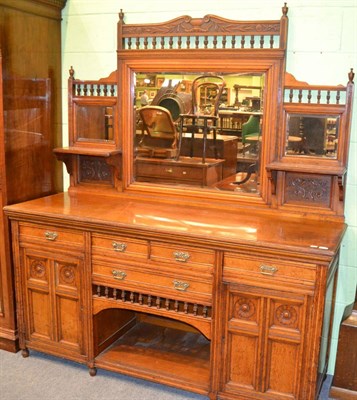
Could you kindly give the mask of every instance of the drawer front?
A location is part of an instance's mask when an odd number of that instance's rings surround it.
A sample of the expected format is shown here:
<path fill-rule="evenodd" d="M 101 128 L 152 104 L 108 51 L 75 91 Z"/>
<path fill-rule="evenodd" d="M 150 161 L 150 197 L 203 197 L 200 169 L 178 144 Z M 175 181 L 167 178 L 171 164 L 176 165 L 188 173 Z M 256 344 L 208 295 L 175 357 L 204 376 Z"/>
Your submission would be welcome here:
<path fill-rule="evenodd" d="M 263 258 L 250 258 L 250 257 L 233 253 L 225 253 L 224 258 L 224 263 L 223 276 L 225 280 L 234 281 L 234 275 L 238 278 L 243 276 L 258 279 L 266 278 L 267 279 L 293 281 L 298 284 L 306 284 L 313 285 L 316 278 L 316 270 L 314 265 L 294 263 L 286 261 L 286 262 L 271 260 L 266 260 Z"/>
<path fill-rule="evenodd" d="M 51 226 L 45 226 L 30 224 L 20 224 L 20 242 L 26 241 L 32 243 L 36 242 L 63 244 L 67 246 L 75 246 L 84 244 L 84 237 L 83 233 L 64 229 Z"/>
<path fill-rule="evenodd" d="M 131 258 L 146 259 L 148 258 L 148 242 L 144 240 L 128 238 L 123 236 L 112 236 L 93 234 L 92 237 L 92 252 L 93 256 L 110 257 L 120 258 L 127 259 Z"/>
<path fill-rule="evenodd" d="M 137 164 L 137 175 L 144 177 L 144 176 L 165 178 L 169 179 L 190 180 L 203 180 L 203 168 L 196 168 L 192 166 L 180 166 L 168 164 L 169 165 L 157 165 L 150 163 L 146 163 L 142 161 Z"/>
<path fill-rule="evenodd" d="M 93 263 L 93 280 L 95 284 L 103 284 L 111 287 L 124 288 L 137 292 L 143 291 L 143 292 L 164 297 L 167 296 L 173 298 L 187 298 L 191 301 L 196 297 L 210 301 L 212 292 L 212 283 L 208 281 L 195 279 L 186 276 L 184 277 L 179 274 L 171 274 L 157 273 L 150 271 L 139 270 L 129 266 L 115 265 L 110 265 L 102 263 Z"/>
<path fill-rule="evenodd" d="M 215 258 L 215 253 L 213 251 L 178 245 L 177 246 L 173 245 L 164 244 L 156 242 L 152 242 L 151 245 L 150 259 L 155 262 L 168 264 L 175 270 L 180 270 L 190 272 L 196 274 L 199 272 L 210 274 L 212 275 Z"/>

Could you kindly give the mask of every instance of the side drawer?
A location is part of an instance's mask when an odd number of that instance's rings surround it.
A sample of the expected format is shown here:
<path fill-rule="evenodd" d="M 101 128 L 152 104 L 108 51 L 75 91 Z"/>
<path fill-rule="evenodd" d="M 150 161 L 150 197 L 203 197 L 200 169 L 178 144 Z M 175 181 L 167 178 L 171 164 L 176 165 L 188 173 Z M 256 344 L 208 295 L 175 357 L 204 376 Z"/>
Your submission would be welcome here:
<path fill-rule="evenodd" d="M 214 251 L 185 246 L 165 244 L 157 242 L 151 242 L 150 260 L 154 262 L 169 264 L 174 270 L 181 269 L 181 270 L 195 274 L 199 273 L 212 275 L 215 259 L 215 255 Z"/>
<path fill-rule="evenodd" d="M 288 261 L 274 260 L 251 257 L 234 253 L 227 252 L 224 256 L 223 277 L 224 280 L 230 282 L 234 282 L 244 277 L 252 279 L 258 283 L 261 280 L 280 281 L 293 282 L 297 284 L 301 284 L 313 286 L 315 284 L 316 274 L 316 269 L 314 264 L 297 263 Z"/>
<path fill-rule="evenodd" d="M 122 236 L 112 236 L 96 234 L 92 234 L 92 256 L 123 258 L 124 259 L 132 258 L 143 259 L 148 259 L 148 242 L 144 240 L 129 238 Z"/>
<path fill-rule="evenodd" d="M 174 274 L 140 270 L 130 266 L 116 265 L 111 265 L 104 263 L 93 263 L 93 283 L 96 284 L 108 285 L 109 287 L 113 287 L 160 296 L 164 298 L 166 297 L 173 298 L 185 298 L 191 301 L 195 300 L 204 300 L 210 303 L 212 296 L 212 282 L 202 279 L 195 279 L 185 276 L 180 276 L 180 273 Z"/>
<path fill-rule="evenodd" d="M 20 223 L 19 229 L 20 233 L 20 242 L 41 243 L 54 243 L 72 247 L 78 247 L 78 245 L 83 246 L 84 244 L 84 236 L 82 232 L 69 230 L 52 226 L 38 225 L 32 224 Z"/>

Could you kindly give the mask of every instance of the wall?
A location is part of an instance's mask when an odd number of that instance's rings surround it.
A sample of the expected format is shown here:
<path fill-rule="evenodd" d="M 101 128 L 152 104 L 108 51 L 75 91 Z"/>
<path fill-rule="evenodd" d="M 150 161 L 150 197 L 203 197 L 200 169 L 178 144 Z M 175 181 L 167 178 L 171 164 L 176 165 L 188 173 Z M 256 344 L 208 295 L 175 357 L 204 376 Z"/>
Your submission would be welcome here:
<path fill-rule="evenodd" d="M 280 19 L 283 0 L 225 0 L 220 2 L 211 0 L 173 0 L 169 1 L 157 0 L 148 1 L 136 0 L 68 0 L 67 5 L 63 12 L 62 32 L 63 70 L 63 116 L 68 115 L 66 102 L 68 71 L 71 65 L 75 68 L 75 77 L 79 79 L 96 79 L 107 76 L 116 69 L 116 28 L 120 7 L 125 13 L 125 23 L 162 22 L 183 15 L 201 17 L 207 14 L 215 14 L 226 18 L 242 20 L 271 19 Z M 346 84 L 348 70 L 353 67 L 357 75 L 357 23 L 357 4 L 355 0 L 293 0 L 288 2 L 289 32 L 288 39 L 287 70 L 299 80 L 314 84 Z M 349 228 L 343 241 L 340 268 L 329 372 L 333 375 L 335 362 L 339 326 L 345 306 L 353 302 L 356 290 L 357 274 L 357 125 L 356 110 L 353 118 L 347 183 L 346 218 Z M 66 118 L 64 116 L 64 145 L 68 144 L 66 135 L 68 130 Z"/>

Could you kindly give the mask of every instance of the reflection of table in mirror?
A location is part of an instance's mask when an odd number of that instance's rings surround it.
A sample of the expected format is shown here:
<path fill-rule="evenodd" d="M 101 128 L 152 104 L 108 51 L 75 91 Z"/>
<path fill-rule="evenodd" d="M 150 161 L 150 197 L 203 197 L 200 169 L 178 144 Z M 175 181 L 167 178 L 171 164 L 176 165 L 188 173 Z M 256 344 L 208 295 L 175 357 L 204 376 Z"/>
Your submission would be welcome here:
<path fill-rule="evenodd" d="M 236 166 L 238 146 L 238 138 L 235 136 L 223 135 L 217 134 L 216 141 L 217 158 L 224 161 L 222 168 L 223 168 L 223 179 L 236 173 Z M 203 135 L 200 133 L 195 134 L 193 150 L 193 157 L 202 158 L 203 142 Z M 189 156 L 191 147 L 191 135 L 188 133 L 184 133 L 182 139 L 181 152 L 181 156 Z M 207 141 L 206 147 L 206 156 L 213 159 L 214 156 L 213 140 L 209 134 Z M 155 138 L 155 146 L 158 146 L 158 140 Z M 146 140 L 146 144 L 150 143 Z"/>
<path fill-rule="evenodd" d="M 222 173 L 224 160 L 216 159 L 206 159 L 206 163 L 202 163 L 202 158 L 181 157 L 178 161 L 171 159 L 143 158 L 137 157 L 135 162 L 136 164 L 136 180 L 142 182 L 163 183 L 186 184 L 204 187 L 212 185 L 222 180 Z"/>
<path fill-rule="evenodd" d="M 290 152 L 297 153 L 301 153 L 303 150 L 303 145 L 302 147 L 303 139 L 301 136 L 297 136 L 289 135 L 287 139 L 287 143 L 286 154 L 289 154 Z"/>

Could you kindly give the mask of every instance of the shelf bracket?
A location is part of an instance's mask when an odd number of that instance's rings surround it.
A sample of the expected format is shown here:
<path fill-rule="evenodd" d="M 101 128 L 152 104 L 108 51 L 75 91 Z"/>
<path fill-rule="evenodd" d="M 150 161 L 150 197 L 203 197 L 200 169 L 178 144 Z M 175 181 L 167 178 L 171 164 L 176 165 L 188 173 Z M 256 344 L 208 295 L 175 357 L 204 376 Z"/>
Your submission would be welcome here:
<path fill-rule="evenodd" d="M 72 175 L 73 171 L 73 161 L 72 154 L 67 154 L 55 152 L 55 154 L 58 160 L 64 163 L 66 167 L 66 169 L 69 175 Z"/>
<path fill-rule="evenodd" d="M 337 176 L 337 177 L 339 192 L 339 201 L 343 202 L 344 200 L 344 192 L 345 192 L 344 188 L 344 184 L 345 178 L 344 180 L 344 175 L 341 175 Z"/>

